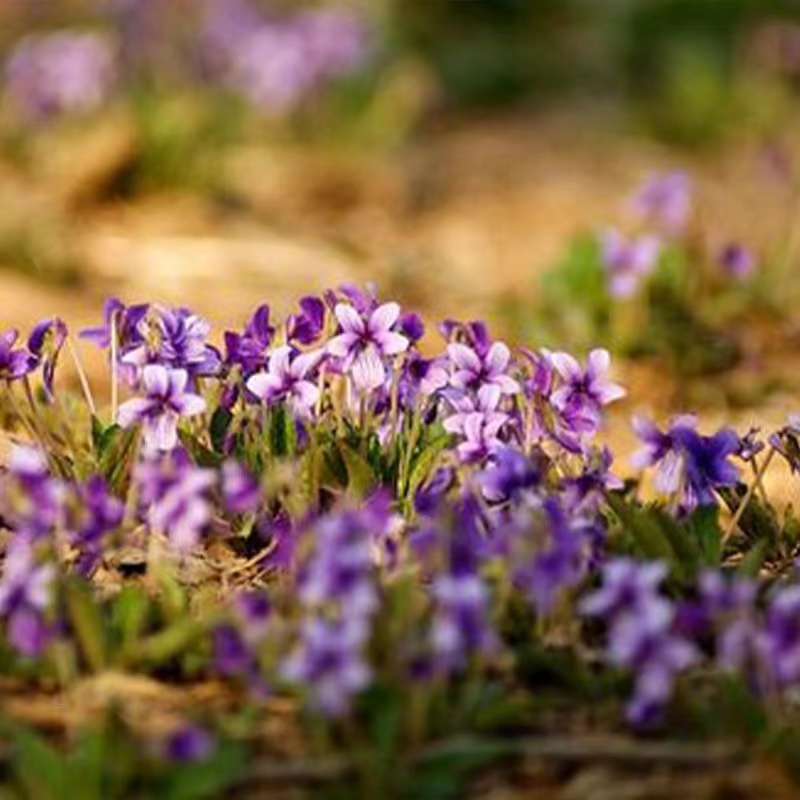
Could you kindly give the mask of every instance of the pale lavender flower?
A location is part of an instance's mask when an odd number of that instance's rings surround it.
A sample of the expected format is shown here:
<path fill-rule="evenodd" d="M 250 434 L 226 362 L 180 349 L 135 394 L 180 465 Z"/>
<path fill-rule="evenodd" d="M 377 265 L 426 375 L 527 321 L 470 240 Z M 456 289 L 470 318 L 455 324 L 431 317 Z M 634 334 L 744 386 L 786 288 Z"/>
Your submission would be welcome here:
<path fill-rule="evenodd" d="M 222 489 L 225 506 L 231 512 L 240 514 L 256 512 L 261 501 L 261 494 L 259 484 L 248 470 L 238 462 L 229 459 L 222 467 Z"/>
<path fill-rule="evenodd" d="M 610 229 L 601 233 L 600 238 L 602 264 L 607 274 L 610 294 L 619 298 L 629 298 L 635 293 L 643 278 L 652 273 L 658 262 L 661 245 L 657 237 L 648 235 L 627 238 L 617 229 Z"/>
<path fill-rule="evenodd" d="M 11 449 L 7 473 L 1 476 L 0 509 L 13 530 L 32 540 L 50 536 L 64 518 L 65 486 L 50 474 L 45 454 L 35 447 L 16 446 Z"/>
<path fill-rule="evenodd" d="M 15 106 L 30 120 L 39 121 L 55 115 L 92 112 L 107 100 L 115 80 L 115 55 L 112 43 L 100 33 L 63 31 L 56 33 L 25 38 L 15 48 L 6 66 L 6 88 Z"/>
<path fill-rule="evenodd" d="M 688 221 L 691 210 L 693 189 L 691 180 L 685 172 L 680 171 L 652 174 L 632 199 L 631 204 L 635 213 L 647 221 L 654 223 L 666 233 L 672 235 L 679 235 L 684 229 Z"/>
<path fill-rule="evenodd" d="M 520 386 L 508 373 L 511 363 L 511 354 L 509 348 L 502 342 L 494 342 L 482 356 L 473 349 L 461 343 L 453 342 L 448 345 L 447 352 L 453 366 L 453 372 L 451 376 L 451 384 L 456 388 L 463 390 L 477 390 L 485 386 L 496 386 L 502 394 L 515 394 L 520 391 Z"/>
<path fill-rule="evenodd" d="M 52 603 L 52 589 L 55 578 L 55 567 L 51 564 L 37 563 L 32 543 L 23 538 L 16 538 L 6 551 L 2 576 L 0 580 L 0 617 L 6 618 L 8 626 L 7 635 L 12 646 L 24 656 L 34 657 L 40 654 L 48 639 L 48 628 L 44 615 Z"/>
<path fill-rule="evenodd" d="M 703 612 L 710 620 L 716 632 L 716 662 L 724 669 L 742 671 L 754 665 L 757 655 L 758 623 L 755 605 L 758 587 L 755 581 L 741 578 L 726 579 L 718 570 L 706 570 L 700 576 L 698 583 Z"/>
<path fill-rule="evenodd" d="M 392 330 L 401 314 L 398 303 L 389 302 L 379 306 L 366 317 L 361 315 L 353 306 L 343 303 L 338 303 L 333 311 L 342 331 L 329 341 L 327 347 L 328 353 L 342 360 L 342 370 L 350 375 L 357 391 L 366 392 L 379 388 L 386 381 L 386 366 L 383 360 L 404 352 L 409 348 L 409 339 Z"/>
<path fill-rule="evenodd" d="M 797 684 L 800 680 L 800 585 L 791 585 L 782 588 L 773 595 L 767 609 L 765 623 L 759 637 L 759 649 L 764 667 L 771 679 L 773 686 L 783 688 Z"/>
<path fill-rule="evenodd" d="M 284 401 L 296 416 L 302 419 L 310 419 L 320 396 L 319 388 L 312 380 L 314 371 L 326 354 L 323 350 L 301 353 L 290 346 L 282 346 L 271 351 L 266 372 L 259 372 L 249 378 L 246 383 L 248 390 L 265 403 L 270 406 Z"/>
<path fill-rule="evenodd" d="M 170 454 L 143 461 L 135 468 L 134 474 L 148 525 L 153 532 L 165 535 L 175 550 L 180 553 L 185 553 L 196 547 L 204 530 L 212 519 L 212 507 L 206 493 L 217 482 L 214 470 L 198 468 L 191 463 L 183 450 L 175 450 Z"/>
<path fill-rule="evenodd" d="M 147 397 L 131 399 L 118 408 L 117 422 L 123 429 L 142 422 L 145 447 L 149 450 L 171 450 L 178 444 L 177 427 L 181 417 L 193 416 L 204 412 L 206 408 L 205 400 L 199 395 L 186 391 L 188 380 L 188 373 L 182 369 L 170 369 L 157 364 L 149 364 L 142 369 L 142 385 Z"/>
<path fill-rule="evenodd" d="M 300 641 L 284 662 L 281 671 L 285 680 L 306 689 L 312 705 L 327 716 L 334 717 L 340 716 L 350 708 L 353 698 L 370 685 L 372 678 L 372 671 L 364 655 L 365 646 L 369 631 L 364 619 L 360 617 L 331 621 L 318 616 L 312 616 L 304 621 L 300 630 Z"/>
<path fill-rule="evenodd" d="M 754 252 L 748 248 L 742 245 L 733 243 L 726 246 L 722 249 L 718 256 L 718 261 L 724 272 L 732 277 L 739 279 L 744 279 L 753 273 L 757 266 L 757 259 Z"/>
<path fill-rule="evenodd" d="M 483 580 L 476 574 L 443 574 L 435 578 L 432 588 L 435 608 L 431 632 L 431 645 L 436 661 L 443 670 L 450 672 L 463 669 L 469 657 L 474 654 L 489 654 L 496 648 L 498 643 L 489 623 L 489 592 Z"/>
<path fill-rule="evenodd" d="M 659 715 L 672 694 L 674 683 L 678 675 L 696 662 L 699 656 L 695 647 L 675 631 L 676 612 L 674 606 L 658 592 L 666 573 L 666 567 L 659 562 L 637 564 L 629 559 L 616 559 L 608 562 L 603 572 L 603 586 L 585 598 L 581 607 L 583 614 L 604 618 L 609 626 L 607 656 L 611 663 L 631 670 L 634 674 L 634 692 L 627 708 L 627 718 L 635 725 L 648 725 Z"/>
<path fill-rule="evenodd" d="M 608 376 L 610 368 L 610 355 L 606 349 L 596 349 L 591 351 L 587 357 L 585 368 L 570 354 L 563 352 L 544 352 L 546 356 L 560 377 L 560 385 L 551 393 L 550 400 L 553 407 L 559 411 L 567 425 L 577 434 L 589 436 L 597 432 L 601 424 L 603 407 L 625 396 L 626 392 L 620 385 L 612 382 Z"/>
<path fill-rule="evenodd" d="M 468 463 L 479 462 L 496 452 L 504 445 L 501 436 L 503 429 L 511 420 L 509 415 L 496 409 L 501 398 L 500 389 L 495 385 L 488 385 L 479 390 L 475 399 L 469 396 L 458 397 L 452 401 L 456 412 L 444 419 L 443 426 L 447 432 L 461 436 L 464 440 L 457 447 L 457 452 L 461 461 Z"/>

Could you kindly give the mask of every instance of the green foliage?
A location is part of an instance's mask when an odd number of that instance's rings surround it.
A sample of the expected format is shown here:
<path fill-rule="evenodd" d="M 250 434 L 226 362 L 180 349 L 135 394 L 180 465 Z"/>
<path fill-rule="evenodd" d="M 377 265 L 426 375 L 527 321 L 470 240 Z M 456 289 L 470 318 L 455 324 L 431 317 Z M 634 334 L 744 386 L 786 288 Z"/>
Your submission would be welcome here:
<path fill-rule="evenodd" d="M 35 800 L 59 800 L 63 797 L 72 797 L 84 800 L 105 800 L 109 798 L 152 798 L 156 800 L 201 800 L 213 798 L 233 786 L 243 773 L 245 753 L 240 745 L 225 741 L 219 742 L 207 760 L 189 763 L 171 763 L 161 758 L 153 749 L 134 739 L 120 723 L 110 718 L 103 727 L 83 730 L 67 748 L 56 747 L 41 735 L 16 725 L 6 724 L 4 733 L 13 741 L 10 762 L 13 788 L 20 798 Z"/>

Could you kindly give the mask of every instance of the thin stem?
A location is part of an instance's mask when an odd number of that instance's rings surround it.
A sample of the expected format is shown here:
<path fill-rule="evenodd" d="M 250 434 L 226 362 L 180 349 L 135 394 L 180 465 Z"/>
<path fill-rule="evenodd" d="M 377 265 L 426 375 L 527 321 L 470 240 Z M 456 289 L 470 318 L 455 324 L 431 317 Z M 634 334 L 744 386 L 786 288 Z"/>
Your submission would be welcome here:
<path fill-rule="evenodd" d="M 729 524 L 723 534 L 722 538 L 723 542 L 727 541 L 732 534 L 734 530 L 738 527 L 744 512 L 755 494 L 756 489 L 759 485 L 763 476 L 770 464 L 776 452 L 775 448 L 771 448 L 760 467 L 758 468 L 755 479 L 749 487 L 747 492 L 742 500 Z"/>
<path fill-rule="evenodd" d="M 118 399 L 118 352 L 117 329 L 117 311 L 112 313 L 110 323 L 110 347 L 111 369 L 111 425 L 117 420 Z"/>
<path fill-rule="evenodd" d="M 96 417 L 96 408 L 87 377 L 76 351 L 69 336 L 67 336 L 66 341 L 67 347 L 78 374 L 84 396 L 88 406 L 92 415 Z"/>

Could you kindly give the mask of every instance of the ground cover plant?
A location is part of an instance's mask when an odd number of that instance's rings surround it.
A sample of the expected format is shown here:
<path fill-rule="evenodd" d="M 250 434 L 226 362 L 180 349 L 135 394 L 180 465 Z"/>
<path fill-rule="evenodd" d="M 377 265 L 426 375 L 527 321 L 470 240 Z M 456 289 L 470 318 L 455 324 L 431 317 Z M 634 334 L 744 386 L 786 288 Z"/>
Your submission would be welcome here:
<path fill-rule="evenodd" d="M 601 442 L 605 411 L 626 395 L 613 376 L 608 351 L 597 347 L 579 358 L 563 351 L 508 347 L 479 322 L 442 321 L 436 328 L 443 345 L 432 356 L 423 320 L 368 290 L 347 286 L 303 299 L 285 320 L 259 306 L 244 328 L 213 338 L 210 324 L 187 309 L 108 300 L 99 326 L 73 334 L 59 317 L 41 321 L 26 337 L 11 329 L 1 335 L 2 423 L 14 442 L 0 476 L 2 666 L 4 695 L 2 776 L 9 793 L 51 798 L 69 786 L 77 797 L 204 797 L 280 784 L 334 797 L 459 797 L 476 774 L 529 757 L 560 765 L 590 760 L 695 768 L 761 759 L 792 772 L 798 745 L 794 697 L 800 678 L 796 553 L 800 528 L 791 510 L 769 501 L 763 475 L 782 463 L 796 471 L 800 454 L 800 420 L 792 417 L 777 431 L 705 430 L 695 416 L 631 422 L 641 444 L 630 473 Z M 107 354 L 109 391 L 94 393 L 79 354 L 93 345 Z M 68 359 L 80 375 L 80 393 L 64 392 L 63 371 Z M 63 699 L 60 715 L 31 713 L 47 695 Z"/>

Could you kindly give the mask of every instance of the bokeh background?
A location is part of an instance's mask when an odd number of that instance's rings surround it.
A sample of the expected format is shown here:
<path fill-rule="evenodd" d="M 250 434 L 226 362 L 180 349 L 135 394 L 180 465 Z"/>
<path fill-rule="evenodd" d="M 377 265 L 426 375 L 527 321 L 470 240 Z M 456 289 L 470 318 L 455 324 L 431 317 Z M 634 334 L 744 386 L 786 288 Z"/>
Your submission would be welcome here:
<path fill-rule="evenodd" d="M 381 293 L 433 316 L 486 317 L 496 334 L 529 344 L 552 343 L 554 327 L 541 324 L 555 305 L 562 312 L 585 290 L 580 272 L 567 293 L 548 293 L 546 277 L 582 239 L 617 217 L 626 196 L 652 171 L 682 169 L 692 178 L 698 217 L 708 242 L 737 241 L 762 254 L 784 252 L 783 283 L 769 290 L 781 296 L 782 327 L 763 333 L 755 350 L 745 347 L 729 376 L 732 390 L 723 396 L 716 381 L 684 391 L 709 362 L 680 374 L 677 393 L 660 360 L 632 367 L 626 377 L 639 397 L 666 405 L 707 404 L 727 413 L 732 405 L 781 418 L 795 388 L 793 245 L 798 224 L 795 165 L 800 134 L 800 6 L 789 0 L 339 0 L 5 0 L 0 6 L 0 56 L 3 64 L 0 115 L 0 292 L 3 326 L 27 327 L 41 317 L 58 313 L 76 328 L 95 319 L 108 294 L 189 305 L 221 327 L 237 324 L 261 301 L 285 313 L 299 296 L 347 281 L 376 283 Z M 555 327 L 561 348 L 586 347 L 586 332 L 568 317 Z M 763 303 L 752 328 L 761 330 L 778 311 Z"/>

